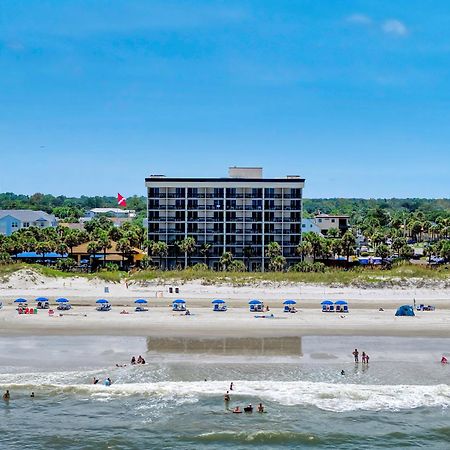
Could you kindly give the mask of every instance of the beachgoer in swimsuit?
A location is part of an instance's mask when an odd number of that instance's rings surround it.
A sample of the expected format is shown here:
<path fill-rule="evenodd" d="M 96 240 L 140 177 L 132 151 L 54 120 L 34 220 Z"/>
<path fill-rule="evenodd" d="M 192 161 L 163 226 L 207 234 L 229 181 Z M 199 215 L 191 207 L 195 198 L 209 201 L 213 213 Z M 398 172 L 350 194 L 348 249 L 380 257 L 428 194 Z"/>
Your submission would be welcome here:
<path fill-rule="evenodd" d="M 104 385 L 107 386 L 111 386 L 112 382 L 110 378 L 109 377 L 105 380 Z"/>
<path fill-rule="evenodd" d="M 355 349 L 353 353 L 352 353 L 354 357 L 355 362 L 358 363 L 359 361 L 359 353 L 357 349 Z"/>
<path fill-rule="evenodd" d="M 9 401 L 10 399 L 10 395 L 9 390 L 5 390 L 7 391 L 3 394 L 3 400 L 5 401 Z"/>
<path fill-rule="evenodd" d="M 363 364 L 366 363 L 366 356 L 365 352 L 362 352 L 362 362 Z"/>
<path fill-rule="evenodd" d="M 99 379 L 98 379 L 95 377 L 94 376 L 93 383 L 94 385 L 98 383 L 99 381 Z"/>
<path fill-rule="evenodd" d="M 224 396 L 224 400 L 227 404 L 230 400 L 230 397 L 229 392 L 228 390 Z"/>
<path fill-rule="evenodd" d="M 143 359 L 141 355 L 140 354 L 137 360 L 137 364 L 142 364 L 142 361 Z"/>
<path fill-rule="evenodd" d="M 253 412 L 253 407 L 250 403 L 248 406 L 244 408 L 244 412 L 251 413 Z"/>
<path fill-rule="evenodd" d="M 136 364 L 136 358 L 133 356 L 131 360 L 131 364 L 134 365 Z"/>
<path fill-rule="evenodd" d="M 239 406 L 236 406 L 233 411 L 233 413 L 240 413 L 243 411 L 241 411 Z"/>
<path fill-rule="evenodd" d="M 258 406 L 258 411 L 259 413 L 263 413 L 264 411 L 264 407 L 261 402 Z"/>
<path fill-rule="evenodd" d="M 344 376 L 345 375 L 345 371 L 343 370 L 341 370 L 341 375 Z"/>
<path fill-rule="evenodd" d="M 232 391 L 234 386 L 233 382 L 231 382 L 229 390 Z"/>
<path fill-rule="evenodd" d="M 35 396 L 34 392 L 32 392 L 30 396 L 32 398 L 36 397 Z"/>
<path fill-rule="evenodd" d="M 369 362 L 369 356 L 370 355 L 366 354 L 366 364 L 370 363 Z"/>
<path fill-rule="evenodd" d="M 448 362 L 447 358 L 444 356 L 442 356 L 441 361 L 442 364 L 447 364 Z"/>

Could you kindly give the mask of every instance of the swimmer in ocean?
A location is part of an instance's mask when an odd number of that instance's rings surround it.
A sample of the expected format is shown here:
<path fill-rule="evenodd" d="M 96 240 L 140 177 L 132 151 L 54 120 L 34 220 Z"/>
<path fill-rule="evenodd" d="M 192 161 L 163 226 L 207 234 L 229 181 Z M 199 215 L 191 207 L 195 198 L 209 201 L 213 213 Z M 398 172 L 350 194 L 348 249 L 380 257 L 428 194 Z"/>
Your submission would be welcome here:
<path fill-rule="evenodd" d="M 7 391 L 3 394 L 3 400 L 5 401 L 9 401 L 10 399 L 10 395 L 9 390 L 5 390 Z"/>

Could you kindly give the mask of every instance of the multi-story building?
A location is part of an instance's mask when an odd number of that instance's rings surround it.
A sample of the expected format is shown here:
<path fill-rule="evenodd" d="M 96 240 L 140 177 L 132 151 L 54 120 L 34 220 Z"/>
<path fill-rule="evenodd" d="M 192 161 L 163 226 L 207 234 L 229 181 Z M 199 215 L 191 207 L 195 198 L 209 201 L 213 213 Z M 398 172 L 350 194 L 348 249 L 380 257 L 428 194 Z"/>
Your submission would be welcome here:
<path fill-rule="evenodd" d="M 329 230 L 334 229 L 338 229 L 342 236 L 349 228 L 349 215 L 330 215 L 321 213 L 314 216 L 314 222 L 319 228 L 322 235 L 326 236 Z"/>
<path fill-rule="evenodd" d="M 42 211 L 26 210 L 0 210 L 0 234 L 8 236 L 14 232 L 22 228 L 37 227 L 41 228 L 50 227 L 57 227 L 57 221 L 54 215 Z"/>
<path fill-rule="evenodd" d="M 219 259 L 224 252 L 231 252 L 235 258 L 243 260 L 250 270 L 263 270 L 268 267 L 269 260 L 265 255 L 265 250 L 270 241 L 279 243 L 287 263 L 291 264 L 300 260 L 295 250 L 301 240 L 302 194 L 305 180 L 297 176 L 288 176 L 284 178 L 262 178 L 262 168 L 242 168 L 234 167 L 229 170 L 229 178 L 170 178 L 160 175 L 153 175 L 146 179 L 148 202 L 148 236 L 150 240 L 166 242 L 169 246 L 168 256 L 163 259 L 165 268 L 173 268 L 178 264 L 187 264 L 188 255 L 180 254 L 178 246 L 174 243 L 193 236 L 197 245 L 196 252 L 188 257 L 191 263 L 204 262 L 215 269 L 219 268 Z M 208 251 L 201 251 L 208 243 L 210 247 Z"/>

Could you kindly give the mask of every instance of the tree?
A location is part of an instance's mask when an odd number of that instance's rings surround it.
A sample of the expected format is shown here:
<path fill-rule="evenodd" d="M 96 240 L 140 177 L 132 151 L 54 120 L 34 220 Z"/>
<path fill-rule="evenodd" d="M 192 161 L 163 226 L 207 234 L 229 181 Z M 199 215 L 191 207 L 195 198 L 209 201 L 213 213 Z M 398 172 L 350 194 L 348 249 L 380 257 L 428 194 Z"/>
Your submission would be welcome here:
<path fill-rule="evenodd" d="M 345 232 L 341 240 L 342 249 L 346 257 L 347 261 L 348 262 L 349 262 L 350 256 L 354 253 L 356 245 L 356 239 L 352 232 L 350 230 L 346 232 Z"/>
<path fill-rule="evenodd" d="M 277 255 L 272 258 L 269 265 L 270 270 L 279 272 L 283 270 L 286 264 L 286 259 L 285 257 L 281 255 Z"/>
<path fill-rule="evenodd" d="M 233 256 L 231 252 L 226 252 L 228 251 L 224 252 L 223 253 L 219 260 L 219 264 L 222 266 L 222 270 L 226 271 L 233 261 Z"/>
<path fill-rule="evenodd" d="M 339 229 L 335 228 L 332 228 L 328 230 L 326 237 L 329 238 L 337 238 L 341 237 L 341 233 Z"/>
<path fill-rule="evenodd" d="M 122 254 L 122 267 L 126 266 L 125 265 L 125 258 L 126 256 L 131 254 L 132 248 L 131 244 L 130 246 L 130 241 L 126 238 L 123 238 L 119 239 L 116 245 L 117 250 Z"/>
<path fill-rule="evenodd" d="M 304 234 L 303 241 L 308 242 L 311 244 L 312 250 L 313 261 L 316 262 L 317 256 L 321 254 L 325 239 L 321 236 L 313 232 L 308 232 Z"/>
<path fill-rule="evenodd" d="M 209 267 L 209 259 L 211 247 L 212 247 L 211 244 L 207 243 L 203 243 L 200 249 L 200 254 L 204 257 L 206 265 Z"/>
<path fill-rule="evenodd" d="M 103 252 L 103 264 L 105 267 L 106 263 L 107 250 L 111 248 L 112 244 L 111 239 L 108 232 L 106 230 L 100 229 L 99 229 L 96 234 L 96 240 Z"/>
<path fill-rule="evenodd" d="M 158 241 L 153 243 L 151 250 L 151 255 L 159 257 L 159 267 L 162 268 L 162 258 L 168 255 L 168 244 L 162 241 Z"/>
<path fill-rule="evenodd" d="M 228 270 L 235 272 L 246 272 L 247 270 L 246 266 L 244 262 L 240 260 L 233 260 L 229 266 L 228 265 Z"/>
<path fill-rule="evenodd" d="M 279 256 L 282 254 L 282 250 L 280 245 L 276 242 L 271 242 L 267 245 L 266 252 L 266 256 L 272 259 L 277 256 Z"/>
<path fill-rule="evenodd" d="M 391 246 L 393 251 L 399 255 L 400 257 L 400 251 L 403 247 L 407 245 L 407 243 L 406 238 L 402 237 L 398 237 L 394 239 Z"/>
<path fill-rule="evenodd" d="M 37 254 L 41 254 L 43 262 L 45 262 L 45 254 L 54 251 L 54 245 L 53 243 L 48 241 L 43 241 L 45 242 L 38 242 L 36 245 L 36 252 Z"/>
<path fill-rule="evenodd" d="M 188 265 L 190 265 L 191 257 L 191 256 L 196 250 L 196 242 L 194 238 L 192 237 L 187 237 L 181 241 L 179 246 L 181 251 L 187 255 L 188 261 Z"/>
<path fill-rule="evenodd" d="M 250 263 L 250 259 L 254 256 L 254 248 L 250 246 L 245 246 L 243 249 L 243 255 L 246 261 L 246 264 L 247 270 L 250 270 L 249 263 Z"/>
<path fill-rule="evenodd" d="M 304 240 L 296 246 L 296 253 L 300 255 L 301 256 L 301 260 L 304 261 L 304 259 L 312 254 L 313 248 L 311 242 Z"/>
<path fill-rule="evenodd" d="M 380 257 L 383 259 L 385 259 L 389 257 L 391 253 L 389 248 L 386 244 L 382 243 L 379 243 L 375 249 L 375 256 Z"/>

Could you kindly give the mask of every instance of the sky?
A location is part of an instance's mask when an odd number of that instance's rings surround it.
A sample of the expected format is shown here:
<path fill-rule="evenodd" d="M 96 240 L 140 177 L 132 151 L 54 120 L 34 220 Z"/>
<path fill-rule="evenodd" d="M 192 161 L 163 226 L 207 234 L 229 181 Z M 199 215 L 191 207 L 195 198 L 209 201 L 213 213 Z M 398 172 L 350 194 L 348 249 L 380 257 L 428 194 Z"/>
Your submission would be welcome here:
<path fill-rule="evenodd" d="M 193 177 L 225 177 L 229 166 L 263 166 L 266 178 L 297 174 L 305 178 L 305 197 L 450 197 L 450 3 L 446 0 L 142 0 L 26 0 L 2 0 L 0 7 L 0 192 L 32 193 L 39 192 L 68 195 L 145 195 L 145 177 L 151 174 Z"/>

